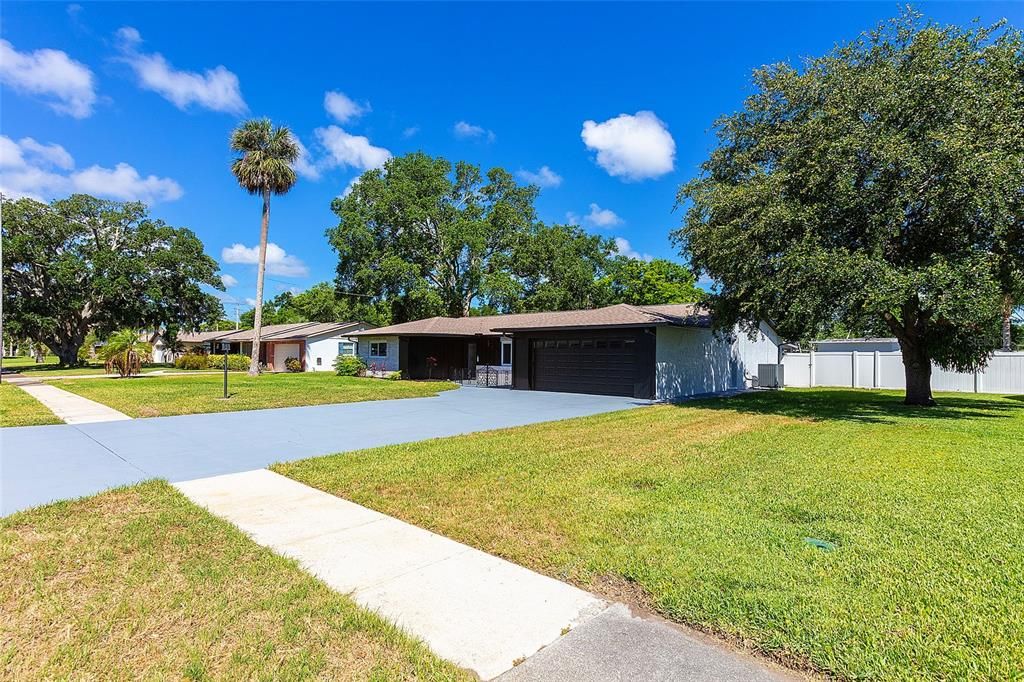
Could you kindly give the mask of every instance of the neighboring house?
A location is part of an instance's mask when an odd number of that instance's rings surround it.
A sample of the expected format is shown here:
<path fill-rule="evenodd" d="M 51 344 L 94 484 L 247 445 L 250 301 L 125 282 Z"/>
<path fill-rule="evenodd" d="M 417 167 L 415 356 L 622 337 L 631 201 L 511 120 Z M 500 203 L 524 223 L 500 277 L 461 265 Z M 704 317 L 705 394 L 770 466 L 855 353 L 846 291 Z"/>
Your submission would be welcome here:
<path fill-rule="evenodd" d="M 727 339 L 712 333 L 709 314 L 693 304 L 638 306 L 621 304 L 593 310 L 517 314 L 458 318 L 437 317 L 358 332 L 358 354 L 379 372 L 401 370 L 408 378 L 470 378 L 483 369 L 508 373 L 510 386 L 519 389 L 630 396 L 647 399 L 664 399 L 743 388 L 749 376 L 757 373 L 758 363 L 779 363 L 779 337 L 764 323 L 753 341 L 740 332 Z"/>
<path fill-rule="evenodd" d="M 869 353 L 877 351 L 882 352 L 889 352 L 900 351 L 898 340 L 894 338 L 874 337 L 863 337 L 859 338 L 833 339 L 816 340 L 810 343 L 816 352 L 848 352 L 855 351 Z"/>
<path fill-rule="evenodd" d="M 167 346 L 166 340 L 162 334 L 158 331 L 151 332 L 144 331 L 139 333 L 139 340 L 150 344 L 152 348 L 151 355 L 152 362 L 157 364 L 170 363 L 174 361 L 173 353 L 171 353 Z"/>
<path fill-rule="evenodd" d="M 350 333 L 371 328 L 368 324 L 356 322 L 330 323 L 306 322 L 292 324 L 270 325 L 262 327 L 260 350 L 260 362 L 273 372 L 285 372 L 285 361 L 291 357 L 299 359 L 302 364 L 302 371 L 333 371 L 333 362 L 338 355 L 356 355 L 357 343 Z M 178 335 L 185 348 L 200 348 L 212 353 L 222 353 L 222 344 L 229 344 L 228 353 L 250 355 L 252 349 L 253 329 L 233 331 L 205 332 Z"/>

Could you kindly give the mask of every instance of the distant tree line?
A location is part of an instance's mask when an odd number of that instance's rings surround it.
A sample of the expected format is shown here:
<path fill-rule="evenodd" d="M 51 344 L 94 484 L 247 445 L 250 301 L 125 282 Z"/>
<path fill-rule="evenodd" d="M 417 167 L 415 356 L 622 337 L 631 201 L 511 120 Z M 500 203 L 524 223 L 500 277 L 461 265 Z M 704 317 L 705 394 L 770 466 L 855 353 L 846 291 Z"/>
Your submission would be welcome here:
<path fill-rule="evenodd" d="M 350 300 L 351 310 L 365 311 L 364 318 L 379 322 L 399 322 L 439 315 L 459 317 L 474 314 L 590 308 L 620 302 L 641 304 L 696 301 L 701 294 L 689 269 L 661 259 L 647 262 L 617 254 L 613 240 L 587 233 L 576 225 L 546 224 L 538 220 L 534 205 L 539 189 L 532 185 L 519 185 L 508 171 L 496 167 L 486 172 L 467 162 L 454 163 L 418 152 L 390 159 L 382 168 L 365 172 L 346 195 L 331 203 L 339 223 L 327 230 L 327 239 L 338 255 L 336 291 Z"/>

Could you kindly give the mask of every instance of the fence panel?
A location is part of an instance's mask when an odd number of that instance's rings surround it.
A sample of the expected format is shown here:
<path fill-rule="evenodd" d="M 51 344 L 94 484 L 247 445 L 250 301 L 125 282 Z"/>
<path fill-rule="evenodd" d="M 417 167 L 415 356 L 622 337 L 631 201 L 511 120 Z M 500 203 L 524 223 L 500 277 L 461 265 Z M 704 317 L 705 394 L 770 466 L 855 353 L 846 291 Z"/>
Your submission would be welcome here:
<path fill-rule="evenodd" d="M 783 356 L 785 386 L 806 387 L 810 386 L 809 379 L 810 375 L 809 366 L 809 353 L 788 353 Z"/>
<path fill-rule="evenodd" d="M 836 352 L 788 353 L 783 357 L 786 385 L 796 387 L 819 386 L 842 386 L 847 387 L 903 389 L 906 385 L 901 353 L 897 352 L 857 353 L 838 351 Z M 977 374 L 946 371 L 933 365 L 932 384 L 934 391 L 982 392 L 1024 394 L 1024 352 L 1003 353 L 997 352 L 990 357 L 987 367 Z"/>

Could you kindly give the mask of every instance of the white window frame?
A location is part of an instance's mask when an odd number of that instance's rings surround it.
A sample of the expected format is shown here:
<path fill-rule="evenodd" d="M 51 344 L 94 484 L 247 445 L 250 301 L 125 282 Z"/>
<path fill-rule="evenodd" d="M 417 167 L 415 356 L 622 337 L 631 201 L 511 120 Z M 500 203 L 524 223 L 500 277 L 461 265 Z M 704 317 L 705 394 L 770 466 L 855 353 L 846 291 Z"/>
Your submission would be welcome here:
<path fill-rule="evenodd" d="M 357 355 L 357 342 L 346 340 L 338 341 L 338 356 L 353 356 Z"/>
<path fill-rule="evenodd" d="M 388 341 L 375 341 L 369 343 L 369 357 L 374 358 L 388 358 Z M 383 346 L 383 354 L 380 354 L 381 350 Z"/>
<path fill-rule="evenodd" d="M 513 360 L 512 339 L 503 337 L 501 339 L 501 347 L 500 364 L 504 367 L 511 367 Z M 509 360 L 506 364 L 505 360 L 505 348 L 508 346 Z"/>

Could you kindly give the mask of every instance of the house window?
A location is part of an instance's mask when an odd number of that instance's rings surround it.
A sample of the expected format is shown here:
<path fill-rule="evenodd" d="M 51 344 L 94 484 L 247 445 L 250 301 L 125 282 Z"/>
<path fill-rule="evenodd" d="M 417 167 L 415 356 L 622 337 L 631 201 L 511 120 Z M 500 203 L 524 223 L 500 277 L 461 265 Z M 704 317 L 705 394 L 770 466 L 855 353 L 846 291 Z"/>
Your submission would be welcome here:
<path fill-rule="evenodd" d="M 386 358 L 387 354 L 388 346 L 387 342 L 372 342 L 370 345 L 370 357 L 379 358 Z"/>
<path fill-rule="evenodd" d="M 512 362 L 512 345 L 511 340 L 502 339 L 501 348 L 501 364 L 504 366 L 511 366 Z"/>
<path fill-rule="evenodd" d="M 356 343 L 351 341 L 339 341 L 338 344 L 338 355 L 344 355 L 351 356 L 356 355 Z"/>
<path fill-rule="evenodd" d="M 316 365 L 318 366 L 322 366 L 322 359 L 321 357 L 317 357 L 316 360 Z"/>

